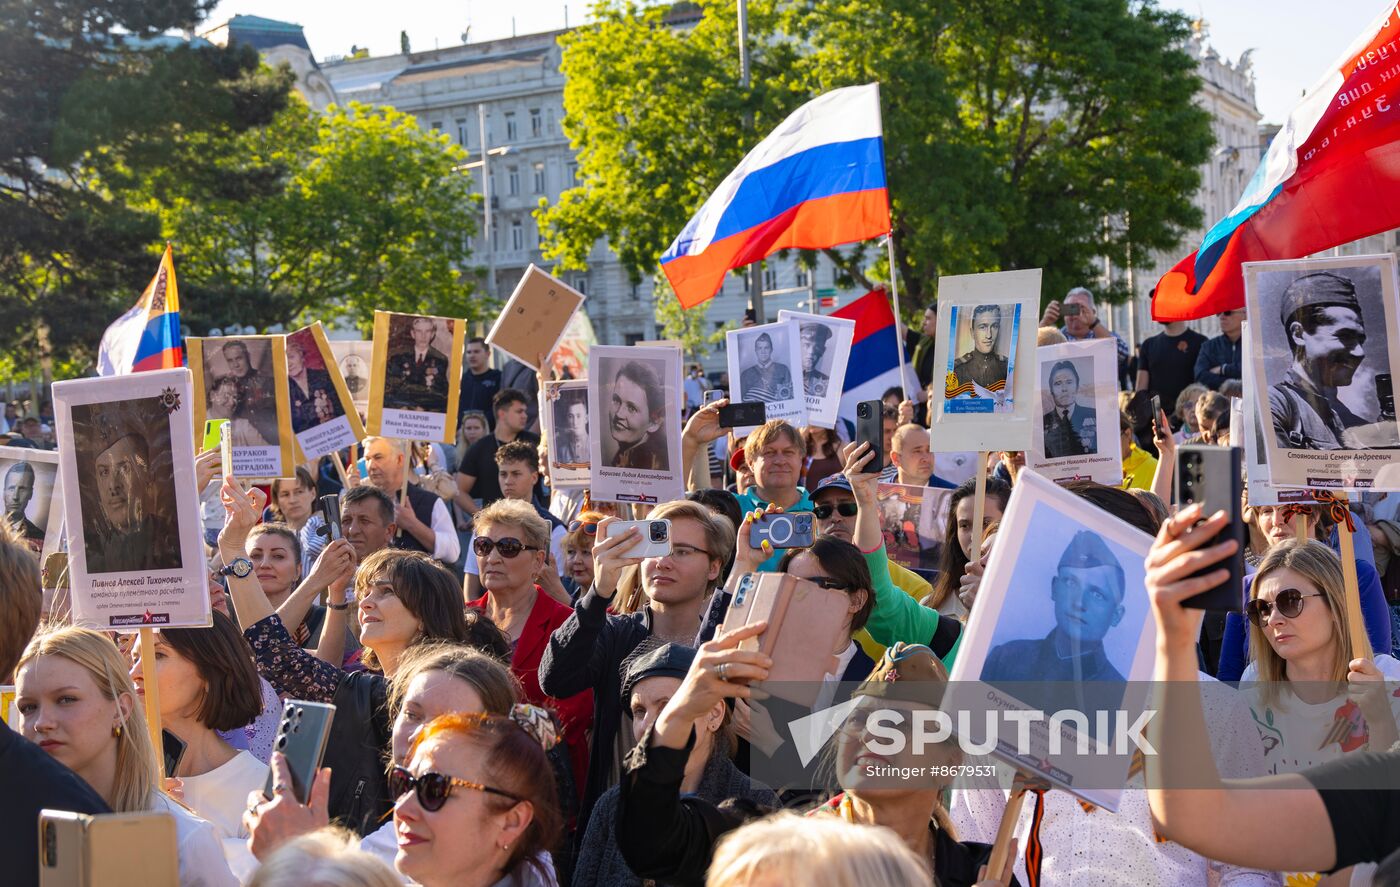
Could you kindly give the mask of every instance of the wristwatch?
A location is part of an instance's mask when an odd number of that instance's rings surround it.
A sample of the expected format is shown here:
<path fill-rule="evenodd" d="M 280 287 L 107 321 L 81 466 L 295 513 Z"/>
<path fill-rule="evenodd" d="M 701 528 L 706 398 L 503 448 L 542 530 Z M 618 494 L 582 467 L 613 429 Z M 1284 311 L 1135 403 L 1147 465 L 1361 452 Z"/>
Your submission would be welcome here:
<path fill-rule="evenodd" d="M 240 578 L 245 578 L 252 574 L 253 570 L 253 565 L 251 561 L 244 557 L 238 557 L 228 564 L 220 568 L 219 575 L 224 576 L 234 576 Z"/>

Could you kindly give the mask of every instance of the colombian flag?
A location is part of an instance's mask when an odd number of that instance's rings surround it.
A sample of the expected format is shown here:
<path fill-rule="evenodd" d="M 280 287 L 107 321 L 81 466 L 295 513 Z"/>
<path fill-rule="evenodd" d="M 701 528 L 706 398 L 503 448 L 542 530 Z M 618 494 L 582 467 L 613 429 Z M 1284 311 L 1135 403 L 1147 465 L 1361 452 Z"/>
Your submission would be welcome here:
<path fill-rule="evenodd" d="M 98 371 L 99 376 L 119 375 L 150 370 L 168 369 L 184 366 L 177 287 L 171 247 L 168 243 L 157 272 L 136 304 L 112 324 L 104 334 L 99 348 Z"/>
<path fill-rule="evenodd" d="M 1400 56 L 1400 8 L 1392 1 L 1294 108 L 1268 150 L 1235 208 L 1206 234 L 1199 248 L 1162 277 L 1153 293 L 1152 314 L 1158 322 L 1195 319 L 1244 306 L 1242 262 L 1299 258 L 1400 226 Z"/>

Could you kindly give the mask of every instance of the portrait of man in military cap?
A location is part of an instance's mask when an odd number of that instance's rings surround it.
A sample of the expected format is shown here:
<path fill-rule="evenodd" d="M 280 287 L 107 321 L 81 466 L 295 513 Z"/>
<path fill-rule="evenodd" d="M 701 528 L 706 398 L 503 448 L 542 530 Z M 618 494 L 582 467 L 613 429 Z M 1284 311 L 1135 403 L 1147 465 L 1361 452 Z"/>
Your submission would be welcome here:
<path fill-rule="evenodd" d="M 1305 273 L 1292 278 L 1277 296 L 1277 312 L 1260 313 L 1266 349 L 1281 330 L 1291 361 L 1281 379 L 1269 388 L 1269 405 L 1277 445 L 1287 450 L 1362 450 L 1400 445 L 1393 414 L 1385 417 L 1378 378 L 1389 374 L 1384 312 L 1380 304 L 1379 282 L 1374 280 L 1374 268 L 1359 267 Z"/>
<path fill-rule="evenodd" d="M 830 380 L 831 356 L 827 353 L 829 341 L 833 335 L 832 329 L 820 323 L 800 323 L 800 339 L 802 366 L 805 394 L 817 397 L 826 396 Z"/>
<path fill-rule="evenodd" d="M 787 352 L 786 330 L 765 330 L 753 336 L 741 338 L 740 364 L 742 368 L 740 378 L 742 397 L 743 401 L 779 402 L 793 399 L 795 392 L 790 367 L 781 359 Z"/>
<path fill-rule="evenodd" d="M 81 499 L 83 537 L 88 573 L 132 572 L 181 568 L 182 564 L 176 509 L 170 426 L 171 416 L 155 397 L 72 406 L 73 435 Z M 188 421 L 184 413 L 176 413 L 176 420 Z"/>

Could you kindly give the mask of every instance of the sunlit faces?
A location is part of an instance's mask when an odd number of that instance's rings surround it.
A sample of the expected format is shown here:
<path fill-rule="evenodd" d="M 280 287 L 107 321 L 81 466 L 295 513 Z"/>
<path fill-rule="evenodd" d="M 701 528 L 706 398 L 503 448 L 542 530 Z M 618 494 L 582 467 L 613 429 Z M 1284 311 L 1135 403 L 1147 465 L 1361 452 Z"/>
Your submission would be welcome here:
<path fill-rule="evenodd" d="M 935 744 L 920 744 L 915 741 L 915 731 L 930 729 L 927 725 L 916 728 L 916 718 L 922 710 L 936 708 L 942 685 L 929 682 L 929 706 L 902 699 L 862 697 L 848 716 L 837 735 L 837 779 L 844 789 L 857 792 L 863 797 L 904 794 L 933 789 L 927 779 L 906 779 L 892 775 L 885 768 L 925 768 L 955 765 L 963 759 L 957 741 L 951 739 Z M 892 734 L 901 734 L 903 742 L 891 739 Z"/>
<path fill-rule="evenodd" d="M 528 408 L 523 402 L 513 402 L 496 411 L 498 429 L 511 435 L 517 435 L 526 428 L 529 423 Z"/>
<path fill-rule="evenodd" d="M 472 713 L 485 712 L 484 704 L 475 687 L 458 677 L 442 670 L 429 670 L 418 673 L 408 685 L 400 710 L 394 722 L 391 743 L 391 755 L 393 764 L 403 764 L 412 741 L 418 730 L 438 716 L 450 713 Z"/>
<path fill-rule="evenodd" d="M 472 415 L 463 418 L 462 422 L 463 436 L 469 446 L 486 435 L 488 429 L 486 423 L 480 416 Z"/>
<path fill-rule="evenodd" d="M 547 554 L 542 551 L 523 550 L 517 556 L 510 558 L 504 557 L 498 548 L 493 548 L 489 554 L 477 557 L 481 583 L 488 592 L 509 592 L 532 587 Z M 511 537 L 524 543 L 526 538 L 522 528 L 508 523 L 495 523 L 486 530 L 478 532 L 478 536 L 496 542 Z"/>
<path fill-rule="evenodd" d="M 856 515 L 853 509 L 856 503 L 855 497 L 852 493 L 840 488 L 829 488 L 817 494 L 813 499 L 814 506 L 819 508 L 831 507 L 832 511 L 825 519 L 817 515 L 815 520 L 816 526 L 816 535 L 827 536 L 851 543 L 853 538 Z M 847 506 L 846 510 L 853 511 L 849 516 L 841 514 L 841 506 Z"/>
<path fill-rule="evenodd" d="M 790 575 L 804 579 L 833 579 L 823 566 L 820 560 L 809 551 L 805 551 L 795 557 L 788 565 L 786 571 Z M 870 591 L 866 589 L 841 589 L 847 593 L 850 600 L 848 607 L 846 628 L 850 628 L 850 618 L 861 609 Z"/>
<path fill-rule="evenodd" d="M 113 729 L 124 724 L 135 703 L 132 695 L 124 694 L 114 701 L 104 697 L 91 673 L 71 659 L 56 655 L 43 655 L 31 659 L 19 671 L 16 678 L 17 702 L 23 735 L 66 766 L 80 774 L 105 755 L 111 755 L 115 767 L 116 742 Z"/>
<path fill-rule="evenodd" d="M 395 531 L 395 525 L 390 521 L 386 521 L 380 505 L 374 500 L 365 499 L 348 503 L 343 506 L 341 516 L 343 536 L 354 550 L 359 561 L 363 561 L 369 554 L 387 547 Z"/>
<path fill-rule="evenodd" d="M 1327 650 L 1336 640 L 1335 617 L 1320 589 L 1300 573 L 1285 568 L 1272 571 L 1253 584 L 1251 592 L 1253 598 L 1273 603 L 1284 589 L 1295 589 L 1303 594 L 1301 611 L 1294 617 L 1284 616 L 1276 605 L 1271 614 L 1262 626 L 1263 633 L 1273 651 L 1284 661 L 1306 658 Z"/>
<path fill-rule="evenodd" d="M 797 487 L 804 459 L 799 443 L 791 436 L 785 433 L 779 433 L 771 438 L 754 457 L 751 467 L 756 483 L 766 490 L 787 490 Z"/>
<path fill-rule="evenodd" d="M 469 369 L 476 374 L 480 374 L 486 371 L 489 355 L 487 348 L 482 342 L 469 342 L 466 346 L 465 354 Z"/>
<path fill-rule="evenodd" d="M 594 574 L 592 552 L 594 537 L 583 534 L 577 534 L 582 537 L 577 543 L 567 541 L 563 547 L 564 572 L 577 583 L 581 589 L 588 589 L 593 584 Z"/>
<path fill-rule="evenodd" d="M 278 533 L 262 533 L 247 539 L 246 554 L 253 563 L 255 574 L 265 594 L 271 597 L 282 595 L 291 590 L 299 578 L 300 566 L 290 540 Z"/>
<path fill-rule="evenodd" d="M 661 711 L 674 695 L 681 685 L 681 679 L 664 676 L 655 676 L 642 679 L 634 685 L 628 703 L 632 721 L 634 740 L 639 742 L 644 734 L 655 722 Z"/>
<path fill-rule="evenodd" d="M 895 460 L 899 468 L 901 483 L 920 485 L 926 485 L 934 470 L 934 457 L 930 450 L 930 433 L 924 429 L 906 428 L 898 449 L 894 451 Z"/>
<path fill-rule="evenodd" d="M 143 521 L 144 515 L 140 491 L 144 488 L 147 479 L 144 452 L 132 434 L 120 439 L 96 458 L 96 470 L 99 498 L 105 519 L 118 531 L 130 529 Z"/>
<path fill-rule="evenodd" d="M 1091 321 L 1087 318 L 1093 316 L 1094 306 L 1092 297 L 1085 292 L 1079 291 L 1068 295 L 1063 302 L 1064 306 L 1075 305 L 1080 306 L 1080 314 L 1070 316 L 1062 311 L 1065 332 L 1077 340 L 1089 334 Z"/>
<path fill-rule="evenodd" d="M 408 646 L 422 629 L 421 623 L 400 600 L 392 583 L 385 577 L 376 577 L 370 581 L 365 589 L 359 595 L 358 614 L 361 631 L 360 640 L 364 646 L 374 650 Z"/>
<path fill-rule="evenodd" d="M 1292 511 L 1288 506 L 1273 506 L 1261 505 L 1252 507 L 1254 518 L 1261 532 L 1265 535 L 1268 545 L 1272 546 L 1296 537 L 1297 520 L 1305 513 Z"/>
<path fill-rule="evenodd" d="M 396 445 L 384 438 L 375 438 L 366 445 L 364 453 L 368 477 L 371 484 L 381 489 L 397 494 L 402 478 L 404 454 Z"/>
<path fill-rule="evenodd" d="M 277 485 L 276 505 L 286 521 L 295 525 L 302 523 L 309 517 L 315 497 L 315 490 L 305 487 L 299 480 L 289 483 L 281 483 Z"/>
<path fill-rule="evenodd" d="M 973 496 L 966 496 L 958 501 L 954 516 L 957 524 L 957 536 L 959 545 L 965 557 L 971 560 L 974 511 L 975 504 Z M 999 500 L 989 496 L 984 499 L 983 531 L 993 522 L 1001 519 L 1002 511 Z"/>
<path fill-rule="evenodd" d="M 647 435 L 661 429 L 660 417 L 653 419 L 649 410 L 646 389 L 627 376 L 619 374 L 613 384 L 609 415 L 610 430 L 615 441 L 623 448 L 639 444 Z"/>
<path fill-rule="evenodd" d="M 648 597 L 655 603 L 674 605 L 694 600 L 703 596 L 719 575 L 722 566 L 709 552 L 703 526 L 692 519 L 679 518 L 671 520 L 672 553 L 664 557 L 643 559 L 641 566 L 643 585 Z"/>
<path fill-rule="evenodd" d="M 194 718 L 207 690 L 205 683 L 194 663 L 182 655 L 157 633 L 155 637 L 155 664 L 161 717 L 165 719 L 178 718 Z M 144 698 L 144 671 L 140 651 L 140 644 L 135 644 L 130 654 L 133 663 L 130 672 L 139 697 Z"/>
<path fill-rule="evenodd" d="M 528 462 L 517 460 L 507 460 L 498 465 L 498 482 L 504 498 L 526 501 L 530 501 L 533 488 L 539 477 L 537 466 Z"/>
<path fill-rule="evenodd" d="M 1220 312 L 1217 316 L 1221 333 L 1231 337 L 1237 337 L 1240 332 L 1246 313 L 1243 308 Z"/>

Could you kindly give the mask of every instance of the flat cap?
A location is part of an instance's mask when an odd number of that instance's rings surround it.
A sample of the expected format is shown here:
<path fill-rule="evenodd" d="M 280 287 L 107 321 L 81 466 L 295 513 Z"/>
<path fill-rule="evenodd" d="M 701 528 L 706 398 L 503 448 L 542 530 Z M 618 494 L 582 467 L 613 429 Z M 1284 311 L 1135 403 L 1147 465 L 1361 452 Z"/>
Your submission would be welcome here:
<path fill-rule="evenodd" d="M 1282 321 L 1286 327 L 1295 314 L 1303 307 L 1316 306 L 1335 306 L 1348 308 L 1360 315 L 1361 310 L 1354 285 L 1350 279 L 1331 272 L 1317 272 L 1298 277 L 1283 291 L 1280 309 Z"/>

